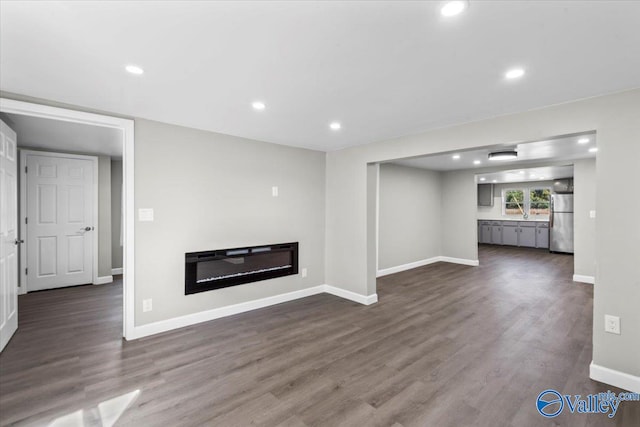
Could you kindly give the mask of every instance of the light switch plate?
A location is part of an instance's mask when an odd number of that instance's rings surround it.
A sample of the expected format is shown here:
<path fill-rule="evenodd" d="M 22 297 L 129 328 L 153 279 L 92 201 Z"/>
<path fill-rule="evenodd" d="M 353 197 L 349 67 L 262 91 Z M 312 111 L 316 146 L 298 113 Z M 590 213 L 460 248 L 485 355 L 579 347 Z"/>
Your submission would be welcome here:
<path fill-rule="evenodd" d="M 151 208 L 140 208 L 139 211 L 139 221 L 143 221 L 150 222 L 154 221 L 154 210 Z"/>
<path fill-rule="evenodd" d="M 589 217 L 592 219 L 596 218 L 596 211 L 594 210 L 590 210 L 589 213 Z"/>
<path fill-rule="evenodd" d="M 301 273 L 302 278 L 303 278 L 307 277 L 307 268 L 302 268 Z"/>
<path fill-rule="evenodd" d="M 278 197 L 279 193 L 279 190 L 277 186 L 272 186 L 272 196 L 274 197 Z"/>
<path fill-rule="evenodd" d="M 609 315 L 605 315 L 605 332 L 607 332 L 620 335 L 620 318 L 617 316 Z"/>

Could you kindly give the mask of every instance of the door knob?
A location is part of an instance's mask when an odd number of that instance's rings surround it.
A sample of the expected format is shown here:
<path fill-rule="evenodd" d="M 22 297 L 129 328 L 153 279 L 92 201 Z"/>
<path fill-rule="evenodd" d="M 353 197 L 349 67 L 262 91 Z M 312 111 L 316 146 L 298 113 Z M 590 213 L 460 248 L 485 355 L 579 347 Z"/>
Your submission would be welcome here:
<path fill-rule="evenodd" d="M 14 242 L 15 245 L 18 245 L 24 243 L 24 240 L 20 239 L 18 239 L 16 238 Z"/>
<path fill-rule="evenodd" d="M 93 229 L 93 227 L 87 226 L 84 228 L 84 231 L 92 231 Z"/>

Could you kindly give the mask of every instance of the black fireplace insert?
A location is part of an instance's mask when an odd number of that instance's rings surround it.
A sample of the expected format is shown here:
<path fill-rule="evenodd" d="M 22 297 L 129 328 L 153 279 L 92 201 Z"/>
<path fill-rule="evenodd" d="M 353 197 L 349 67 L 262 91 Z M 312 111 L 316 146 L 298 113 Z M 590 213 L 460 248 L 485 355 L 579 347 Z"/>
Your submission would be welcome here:
<path fill-rule="evenodd" d="M 277 244 L 188 253 L 185 254 L 185 295 L 249 283 L 284 276 L 298 274 L 298 242 Z"/>

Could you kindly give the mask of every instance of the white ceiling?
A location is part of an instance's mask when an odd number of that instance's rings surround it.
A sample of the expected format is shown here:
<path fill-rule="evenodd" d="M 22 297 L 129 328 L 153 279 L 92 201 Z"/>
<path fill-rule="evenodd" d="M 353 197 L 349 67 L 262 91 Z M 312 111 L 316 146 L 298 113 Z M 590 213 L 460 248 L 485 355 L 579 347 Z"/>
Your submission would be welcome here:
<path fill-rule="evenodd" d="M 566 165 L 564 166 L 552 166 L 531 168 L 513 169 L 489 173 L 478 174 L 477 179 L 478 183 L 505 183 L 518 182 L 547 181 L 562 178 L 569 178 L 573 177 L 573 165 Z"/>
<path fill-rule="evenodd" d="M 435 155 L 396 160 L 389 163 L 425 169 L 441 171 L 469 169 L 480 169 L 490 167 L 500 167 L 518 164 L 522 165 L 547 161 L 565 161 L 596 157 L 596 152 L 588 152 L 592 148 L 596 148 L 596 134 L 582 134 L 568 136 L 547 140 L 509 145 L 499 145 L 466 151 L 458 151 Z M 517 160 L 488 161 L 488 153 L 501 150 L 514 149 L 518 152 Z M 588 143 L 578 143 L 582 139 L 588 139 Z M 454 155 L 459 156 L 459 159 L 454 159 Z M 476 165 L 474 161 L 481 161 Z"/>
<path fill-rule="evenodd" d="M 442 2 L 415 1 L 253 2 L 156 1 L 120 2 L 0 2 L 0 88 L 5 91 L 282 144 L 328 150 L 416 133 L 432 128 L 526 110 L 585 97 L 640 87 L 640 1 L 471 1 L 468 11 L 456 17 L 443 18 L 439 11 Z M 502 74 L 512 66 L 524 66 L 527 75 L 517 81 L 505 81 Z M 144 76 L 126 74 L 123 66 L 133 63 L 144 67 Z M 251 103 L 257 99 L 267 103 L 263 112 L 252 111 Z M 333 119 L 342 122 L 342 130 L 335 132 L 327 127 Z"/>
<path fill-rule="evenodd" d="M 14 114 L 4 114 L 10 125 L 17 135 L 18 146 L 63 152 L 69 152 L 82 154 L 105 155 L 118 158 L 122 157 L 122 135 L 120 130 L 109 128 L 27 116 Z"/>

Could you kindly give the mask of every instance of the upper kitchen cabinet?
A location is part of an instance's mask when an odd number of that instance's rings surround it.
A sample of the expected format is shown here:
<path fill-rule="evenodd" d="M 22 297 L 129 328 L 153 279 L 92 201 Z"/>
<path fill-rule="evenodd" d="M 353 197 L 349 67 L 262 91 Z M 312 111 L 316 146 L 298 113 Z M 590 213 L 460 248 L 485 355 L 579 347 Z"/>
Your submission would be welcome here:
<path fill-rule="evenodd" d="M 477 202 L 478 206 L 485 206 L 492 207 L 494 204 L 494 184 L 477 184 Z"/>

